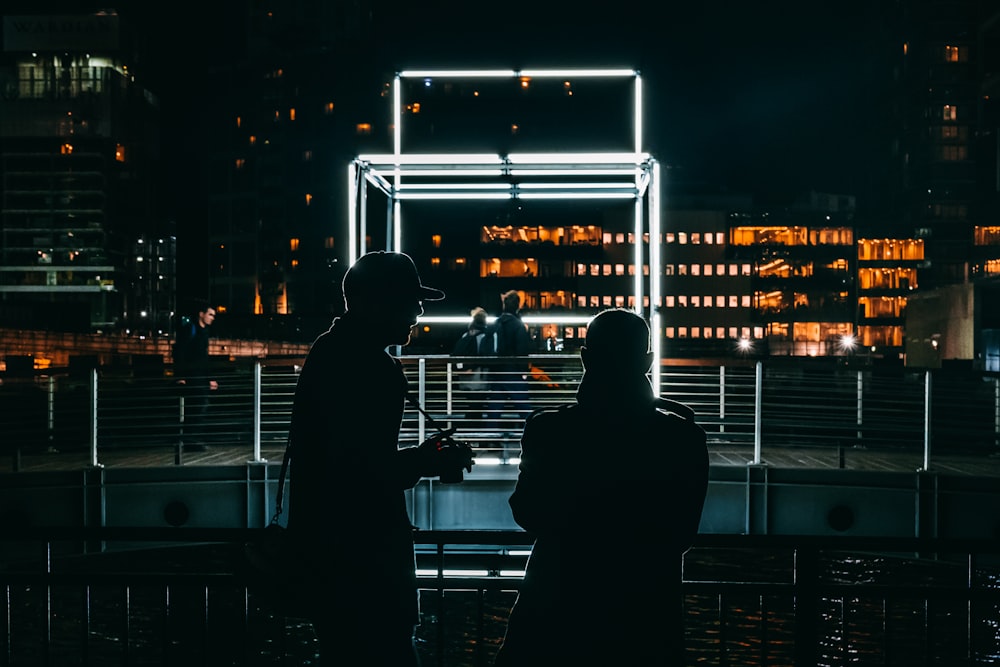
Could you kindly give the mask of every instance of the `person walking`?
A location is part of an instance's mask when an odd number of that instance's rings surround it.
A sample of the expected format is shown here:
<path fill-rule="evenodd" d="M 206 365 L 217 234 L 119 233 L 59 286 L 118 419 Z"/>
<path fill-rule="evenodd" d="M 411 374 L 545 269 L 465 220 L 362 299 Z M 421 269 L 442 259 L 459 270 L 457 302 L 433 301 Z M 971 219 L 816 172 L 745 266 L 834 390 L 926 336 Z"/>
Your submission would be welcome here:
<path fill-rule="evenodd" d="M 214 377 L 209 351 L 210 329 L 216 317 L 216 309 L 202 301 L 197 303 L 192 318 L 183 318 L 178 329 L 173 352 L 173 360 L 177 385 L 182 388 L 181 394 L 183 402 L 182 417 L 182 441 L 185 451 L 204 451 L 209 438 L 208 415 L 211 397 L 219 388 L 219 383 Z"/>
<path fill-rule="evenodd" d="M 504 639 L 495 659 L 496 667 L 555 665 L 682 665 L 683 643 L 681 564 L 697 533 L 707 490 L 709 465 L 705 432 L 693 421 L 693 412 L 681 404 L 656 398 L 646 375 L 652 359 L 649 328 L 642 318 L 628 310 L 613 309 L 600 312 L 589 324 L 581 355 L 585 371 L 573 404 L 534 412 L 524 424 L 518 478 L 509 502 L 515 522 L 536 537 L 519 593 L 511 611 Z M 613 581 L 594 580 L 593 571 L 614 572 Z M 597 483 L 592 483 L 595 465 L 601 471 Z"/>
<path fill-rule="evenodd" d="M 400 447 L 398 442 L 404 404 L 408 396 L 407 381 L 399 361 L 387 352 L 389 346 L 406 345 L 426 301 L 444 299 L 443 292 L 422 284 L 412 259 L 406 254 L 380 251 L 365 254 L 350 267 L 342 282 L 346 310 L 310 347 L 296 386 L 291 417 L 288 535 L 301 557 L 300 566 L 309 578 L 308 593 L 323 664 L 358 664 L 403 667 L 419 664 L 413 638 L 419 610 L 411 519 L 408 515 L 405 493 L 423 477 L 450 477 L 472 468 L 471 450 L 451 442 L 446 430 L 413 447 Z"/>

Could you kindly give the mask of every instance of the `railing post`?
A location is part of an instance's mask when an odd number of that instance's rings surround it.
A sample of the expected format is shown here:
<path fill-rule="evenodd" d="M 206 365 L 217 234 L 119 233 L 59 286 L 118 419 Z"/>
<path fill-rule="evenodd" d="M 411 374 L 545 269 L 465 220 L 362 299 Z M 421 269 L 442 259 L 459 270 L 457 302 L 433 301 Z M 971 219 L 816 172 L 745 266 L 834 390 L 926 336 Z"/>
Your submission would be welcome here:
<path fill-rule="evenodd" d="M 418 400 L 420 405 L 426 410 L 426 357 L 420 356 L 418 363 Z M 426 422 L 424 415 L 418 413 L 418 437 L 417 442 L 423 442 L 425 438 Z"/>
<path fill-rule="evenodd" d="M 757 465 L 761 464 L 762 435 L 762 361 L 757 361 L 755 367 L 755 385 L 754 408 L 754 447 L 753 464 Z"/>
<path fill-rule="evenodd" d="M 924 400 L 924 436 L 923 465 L 921 470 L 926 471 L 930 470 L 931 438 L 931 434 L 932 422 L 931 418 L 932 398 L 932 381 L 931 370 L 926 370 L 925 375 Z"/>
<path fill-rule="evenodd" d="M 719 371 L 719 420 L 720 418 L 719 430 L 720 434 L 725 432 L 725 417 L 726 413 L 725 390 L 725 366 L 720 364 Z"/>
<path fill-rule="evenodd" d="M 863 371 L 859 370 L 857 373 L 857 393 L 856 416 L 857 429 L 856 436 L 856 445 L 861 446 L 863 443 L 863 434 L 862 430 L 863 424 Z"/>
<path fill-rule="evenodd" d="M 815 548 L 800 546 L 795 551 L 794 592 L 795 590 L 794 615 L 795 631 L 794 648 L 794 665 L 817 665 L 818 629 L 817 625 L 818 609 L 818 556 Z"/>
<path fill-rule="evenodd" d="M 1000 378 L 994 378 L 994 431 L 995 435 L 994 444 L 995 447 L 1000 447 Z"/>
<path fill-rule="evenodd" d="M 98 456 L 98 411 L 97 407 L 98 401 L 98 372 L 97 367 L 90 369 L 90 382 L 89 431 L 90 465 L 93 467 L 100 467 Z"/>
<path fill-rule="evenodd" d="M 47 380 L 47 435 L 48 451 L 54 451 L 55 439 L 55 376 L 50 374 Z"/>
<path fill-rule="evenodd" d="M 262 391 L 262 365 L 259 359 L 255 361 L 253 375 L 253 463 L 259 463 L 266 462 L 261 456 L 261 413 Z"/>

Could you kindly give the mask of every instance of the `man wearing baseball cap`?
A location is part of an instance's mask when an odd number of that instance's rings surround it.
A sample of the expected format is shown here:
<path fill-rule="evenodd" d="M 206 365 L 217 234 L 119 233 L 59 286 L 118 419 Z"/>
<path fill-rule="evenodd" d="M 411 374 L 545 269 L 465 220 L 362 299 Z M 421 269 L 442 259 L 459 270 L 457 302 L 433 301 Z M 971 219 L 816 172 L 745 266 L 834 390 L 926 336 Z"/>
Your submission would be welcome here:
<path fill-rule="evenodd" d="M 406 254 L 379 251 L 366 254 L 350 267 L 342 282 L 346 310 L 311 346 L 295 390 L 291 427 L 289 534 L 303 549 L 302 566 L 310 572 L 309 592 L 316 604 L 313 619 L 324 664 L 332 664 L 337 657 L 363 657 L 363 664 L 403 666 L 419 664 L 412 637 L 419 613 L 411 522 L 403 494 L 422 478 L 471 470 L 471 454 L 464 448 L 443 446 L 441 433 L 414 447 L 399 448 L 398 439 L 408 384 L 398 360 L 386 351 L 387 346 L 406 345 L 426 301 L 443 299 L 445 293 L 422 284 L 413 260 Z"/>

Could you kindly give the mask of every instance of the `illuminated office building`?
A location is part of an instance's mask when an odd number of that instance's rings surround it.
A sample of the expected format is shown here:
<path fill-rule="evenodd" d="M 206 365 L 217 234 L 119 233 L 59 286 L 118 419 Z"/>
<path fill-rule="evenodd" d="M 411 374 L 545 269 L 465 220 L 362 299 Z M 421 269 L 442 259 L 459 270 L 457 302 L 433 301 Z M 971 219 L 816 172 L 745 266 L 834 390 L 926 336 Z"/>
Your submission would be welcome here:
<path fill-rule="evenodd" d="M 113 11 L 83 15 L 37 16 L 4 16 L 4 50 L 0 64 L 0 261 L 0 326 L 86 332 L 137 329 L 152 331 L 168 325 L 173 302 L 173 253 L 162 254 L 155 272 L 138 271 L 135 252 L 139 238 L 161 239 L 171 234 L 157 218 L 157 185 L 153 173 L 158 154 L 158 102 L 136 79 L 134 37 Z M 160 323 L 147 321 L 152 311 L 165 315 Z"/>

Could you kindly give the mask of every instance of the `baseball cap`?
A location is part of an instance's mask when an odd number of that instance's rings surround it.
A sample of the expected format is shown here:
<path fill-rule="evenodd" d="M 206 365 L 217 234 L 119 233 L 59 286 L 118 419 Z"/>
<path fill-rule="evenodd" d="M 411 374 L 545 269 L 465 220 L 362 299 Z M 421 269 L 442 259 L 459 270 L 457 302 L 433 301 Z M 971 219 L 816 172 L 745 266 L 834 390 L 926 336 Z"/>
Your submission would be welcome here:
<path fill-rule="evenodd" d="M 442 291 L 422 284 L 415 265 L 411 257 L 404 253 L 384 251 L 374 251 L 361 256 L 348 270 L 343 280 L 343 291 L 345 298 L 349 303 L 354 297 L 414 296 L 421 301 L 434 301 L 443 299 L 445 295 Z"/>

